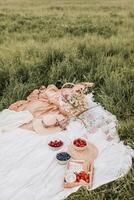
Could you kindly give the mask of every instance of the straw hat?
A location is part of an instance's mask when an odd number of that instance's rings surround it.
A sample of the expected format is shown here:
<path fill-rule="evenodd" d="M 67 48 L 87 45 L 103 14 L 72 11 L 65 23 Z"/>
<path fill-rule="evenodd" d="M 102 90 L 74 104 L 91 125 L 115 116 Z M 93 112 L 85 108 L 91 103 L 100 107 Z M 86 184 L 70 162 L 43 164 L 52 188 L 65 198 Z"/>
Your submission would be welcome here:
<path fill-rule="evenodd" d="M 68 151 L 72 158 L 78 160 L 78 159 L 81 160 L 91 161 L 95 160 L 98 154 L 98 152 L 97 148 L 94 144 L 88 143 L 88 145 L 86 149 L 82 151 L 77 151 L 79 150 L 74 149 L 73 144 L 70 144 L 69 148 L 68 146 Z"/>
<path fill-rule="evenodd" d="M 48 135 L 48 134 L 60 132 L 62 129 L 59 125 L 58 123 L 57 125 L 57 121 L 61 121 L 65 119 L 63 116 L 63 115 L 58 114 L 54 113 L 50 113 L 52 114 L 47 114 L 43 116 L 44 117 L 37 119 L 39 118 L 34 119 L 32 123 L 33 129 L 34 129 L 36 133 Z"/>
<path fill-rule="evenodd" d="M 43 125 L 43 123 L 42 119 L 34 119 L 32 125 L 35 132 L 40 134 L 49 135 L 47 134 L 57 133 L 61 131 L 62 129 L 58 126 L 45 128 Z"/>

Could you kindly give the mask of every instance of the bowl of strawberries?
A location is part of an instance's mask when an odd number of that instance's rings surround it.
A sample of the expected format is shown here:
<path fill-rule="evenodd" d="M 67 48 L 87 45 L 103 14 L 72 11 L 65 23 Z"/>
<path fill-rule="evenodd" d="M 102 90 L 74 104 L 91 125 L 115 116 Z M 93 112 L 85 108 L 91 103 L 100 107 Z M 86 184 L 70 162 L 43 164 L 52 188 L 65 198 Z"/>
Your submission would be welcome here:
<path fill-rule="evenodd" d="M 90 177 L 89 173 L 85 172 L 86 171 L 82 171 L 78 173 L 76 173 L 76 182 L 84 181 L 85 183 L 89 183 L 90 181 Z"/>
<path fill-rule="evenodd" d="M 63 142 L 62 140 L 58 139 L 54 139 L 50 141 L 49 140 L 48 145 L 50 148 L 51 149 L 55 151 L 56 150 L 58 150 L 62 148 L 64 143 Z"/>
<path fill-rule="evenodd" d="M 84 138 L 77 138 L 73 140 L 72 144 L 75 150 L 82 151 L 86 149 L 88 145 L 88 143 L 86 139 Z"/>

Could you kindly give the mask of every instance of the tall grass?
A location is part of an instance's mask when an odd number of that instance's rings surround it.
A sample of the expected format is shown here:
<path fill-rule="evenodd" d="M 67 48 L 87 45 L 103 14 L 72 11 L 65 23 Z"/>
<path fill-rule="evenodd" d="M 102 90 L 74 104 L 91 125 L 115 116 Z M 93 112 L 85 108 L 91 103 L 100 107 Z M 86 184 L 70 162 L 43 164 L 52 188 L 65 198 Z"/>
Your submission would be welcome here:
<path fill-rule="evenodd" d="M 20 99 L 23 99 L 35 88 L 52 83 L 61 85 L 67 81 L 77 82 L 82 81 L 93 81 L 97 85 L 94 89 L 95 99 L 101 103 L 108 110 L 117 115 L 119 122 L 119 132 L 121 139 L 134 148 L 133 137 L 134 129 L 133 125 L 134 105 L 134 25 L 134 5 L 133 0 L 114 0 L 110 1 L 106 0 L 85 0 L 81 1 L 77 0 L 61 0 L 48 0 L 6 0 L 8 1 L 1 0 L 0 3 L 0 110 L 8 107 L 13 102 Z M 124 200 L 133 199 L 133 178 L 134 173 L 132 169 L 128 176 L 120 180 L 106 185 L 92 192 L 87 192 L 83 187 L 76 193 L 70 196 L 67 200 L 85 200 L 89 199 L 100 200 L 110 200 L 119 199 Z"/>

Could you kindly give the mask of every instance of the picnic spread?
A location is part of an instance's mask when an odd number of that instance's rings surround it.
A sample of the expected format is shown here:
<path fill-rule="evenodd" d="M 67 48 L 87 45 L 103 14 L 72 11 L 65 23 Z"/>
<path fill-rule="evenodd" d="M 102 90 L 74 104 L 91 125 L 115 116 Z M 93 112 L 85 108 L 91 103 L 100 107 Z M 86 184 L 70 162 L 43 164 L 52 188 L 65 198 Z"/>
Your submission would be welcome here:
<path fill-rule="evenodd" d="M 60 200 L 64 199 L 73 192 L 77 191 L 79 187 L 84 186 L 91 191 L 102 185 L 115 180 L 127 174 L 132 165 L 132 159 L 134 152 L 130 147 L 125 145 L 120 140 L 117 131 L 117 121 L 116 117 L 106 110 L 98 103 L 94 101 L 92 92 L 88 90 L 95 84 L 84 82 L 79 84 L 66 83 L 60 89 L 53 85 L 43 86 L 39 89 L 35 89 L 26 99 L 18 101 L 10 105 L 8 109 L 3 110 L 0 114 L 0 192 L 2 200 L 6 200 L 10 199 L 17 200 L 34 200 Z"/>

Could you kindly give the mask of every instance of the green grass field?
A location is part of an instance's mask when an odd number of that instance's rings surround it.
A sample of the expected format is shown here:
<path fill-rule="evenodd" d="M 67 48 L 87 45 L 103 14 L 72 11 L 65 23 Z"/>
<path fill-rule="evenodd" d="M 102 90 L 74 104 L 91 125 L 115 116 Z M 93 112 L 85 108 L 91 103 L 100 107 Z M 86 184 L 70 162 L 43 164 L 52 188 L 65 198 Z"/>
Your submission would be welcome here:
<path fill-rule="evenodd" d="M 93 81 L 96 85 L 94 91 L 96 100 L 100 102 L 103 106 L 117 116 L 119 121 L 119 133 L 120 137 L 127 144 L 134 148 L 134 120 L 133 122 L 134 106 L 134 0 L 40 0 L 0 0 L 0 110 L 4 109 L 13 102 L 17 100 L 22 99 L 35 88 L 43 84 L 57 83 L 86 81 Z M 82 188 L 76 193 L 72 194 L 67 200 L 130 200 L 134 199 L 134 170 L 132 169 L 127 176 L 119 180 L 103 186 L 89 193 L 86 189 Z"/>

